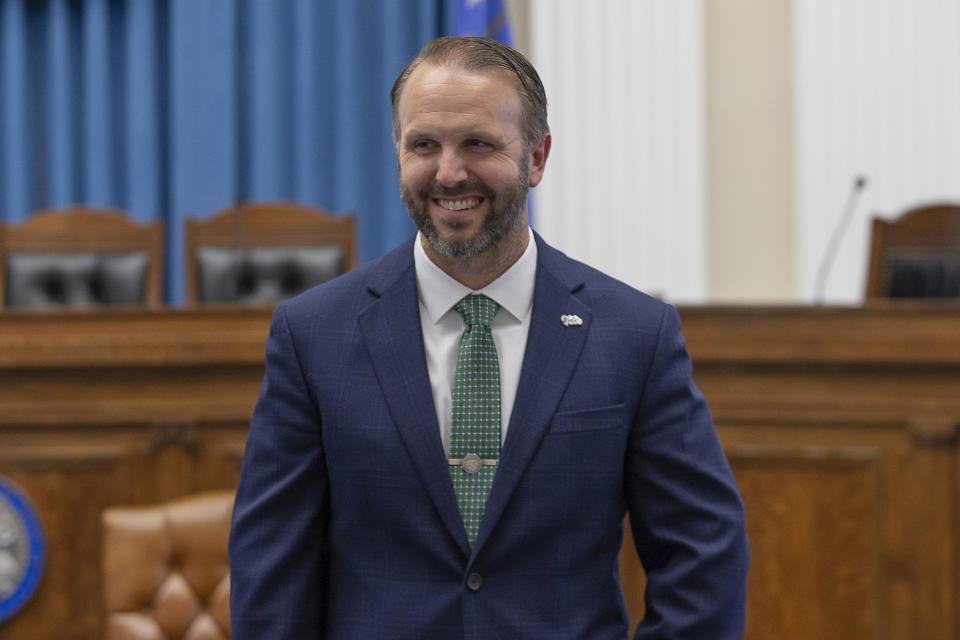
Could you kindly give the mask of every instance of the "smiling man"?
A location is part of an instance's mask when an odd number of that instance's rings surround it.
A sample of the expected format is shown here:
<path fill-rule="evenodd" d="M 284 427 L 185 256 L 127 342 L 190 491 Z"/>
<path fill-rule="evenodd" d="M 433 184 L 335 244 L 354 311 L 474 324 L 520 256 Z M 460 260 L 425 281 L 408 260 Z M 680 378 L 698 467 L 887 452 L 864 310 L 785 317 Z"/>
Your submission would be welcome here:
<path fill-rule="evenodd" d="M 327 638 L 623 640 L 630 632 L 616 568 L 624 515 L 629 513 L 639 557 L 647 573 L 646 614 L 634 638 L 723 640 L 743 637 L 748 556 L 742 505 L 703 398 L 696 388 L 674 309 L 561 254 L 528 228 L 526 191 L 540 183 L 551 148 L 543 86 L 529 61 L 505 45 L 482 38 L 442 38 L 427 45 L 399 76 L 391 93 L 401 195 L 420 233 L 386 256 L 277 306 L 267 343 L 266 374 L 249 433 L 230 540 L 232 637 L 236 640 Z"/>
<path fill-rule="evenodd" d="M 396 134 L 402 198 L 422 235 L 423 248 L 432 261 L 453 278 L 478 290 L 507 270 L 523 252 L 529 241 L 526 208 L 527 189 L 540 183 L 551 140 L 545 130 L 539 139 L 527 139 L 522 128 L 523 105 L 509 70 L 471 70 L 446 65 L 440 60 L 419 65 L 400 78 L 392 96 L 397 114 Z"/>

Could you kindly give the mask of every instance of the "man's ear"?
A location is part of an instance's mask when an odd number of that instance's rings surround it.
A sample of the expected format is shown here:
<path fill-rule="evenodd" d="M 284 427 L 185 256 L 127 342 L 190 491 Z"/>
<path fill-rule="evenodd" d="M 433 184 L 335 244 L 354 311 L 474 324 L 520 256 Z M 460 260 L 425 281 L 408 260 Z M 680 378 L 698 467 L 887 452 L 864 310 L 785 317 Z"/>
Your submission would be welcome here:
<path fill-rule="evenodd" d="M 550 151 L 552 139 L 551 134 L 548 133 L 542 141 L 531 150 L 531 164 L 528 183 L 529 187 L 536 187 L 542 179 L 547 159 Z"/>

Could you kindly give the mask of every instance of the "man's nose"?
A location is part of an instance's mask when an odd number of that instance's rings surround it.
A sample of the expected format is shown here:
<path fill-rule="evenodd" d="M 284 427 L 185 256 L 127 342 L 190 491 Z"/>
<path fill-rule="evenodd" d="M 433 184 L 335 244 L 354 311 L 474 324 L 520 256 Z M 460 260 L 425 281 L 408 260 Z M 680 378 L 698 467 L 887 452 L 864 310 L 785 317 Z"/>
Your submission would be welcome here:
<path fill-rule="evenodd" d="M 444 149 L 439 158 L 436 177 L 436 181 L 441 185 L 445 187 L 452 187 L 466 180 L 467 174 L 466 168 L 462 158 L 455 150 L 448 149 Z"/>

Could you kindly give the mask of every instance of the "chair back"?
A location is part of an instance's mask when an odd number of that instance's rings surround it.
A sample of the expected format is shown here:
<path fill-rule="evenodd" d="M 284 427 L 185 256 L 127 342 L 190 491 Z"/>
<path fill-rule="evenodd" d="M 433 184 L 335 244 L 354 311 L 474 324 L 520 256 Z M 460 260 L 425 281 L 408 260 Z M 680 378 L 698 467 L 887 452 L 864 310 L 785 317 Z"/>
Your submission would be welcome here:
<path fill-rule="evenodd" d="M 135 305 L 160 306 L 162 292 L 163 228 L 160 222 L 141 225 L 130 220 L 122 211 L 106 209 L 69 208 L 36 212 L 19 225 L 0 225 L 0 299 L 7 308 L 48 309 L 63 307 L 91 307 L 105 305 Z"/>
<path fill-rule="evenodd" d="M 866 299 L 889 298 L 960 298 L 960 205 L 940 204 L 909 210 L 895 220 L 886 220 L 878 217 L 873 220 L 871 249 L 866 291 Z"/>
<path fill-rule="evenodd" d="M 341 274 L 355 266 L 355 226 L 353 216 L 335 216 L 321 209 L 290 203 L 243 204 L 223 210 L 208 220 L 187 219 L 185 227 L 186 264 L 186 298 L 188 303 L 234 303 L 252 305 L 274 303 Z"/>
<path fill-rule="evenodd" d="M 195 494 L 157 505 L 108 507 L 101 514 L 102 538 L 101 563 L 107 640 L 228 640 L 230 635 L 229 604 L 229 565 L 227 549 L 234 491 L 211 491 Z"/>

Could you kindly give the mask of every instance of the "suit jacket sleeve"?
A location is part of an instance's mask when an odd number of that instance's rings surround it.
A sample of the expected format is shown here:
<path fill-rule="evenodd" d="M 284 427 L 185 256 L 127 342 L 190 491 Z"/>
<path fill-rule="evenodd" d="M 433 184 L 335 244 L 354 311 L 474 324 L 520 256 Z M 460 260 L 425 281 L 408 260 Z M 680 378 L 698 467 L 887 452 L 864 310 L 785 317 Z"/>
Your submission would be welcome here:
<path fill-rule="evenodd" d="M 327 476 L 321 437 L 321 416 L 309 392 L 286 316 L 283 302 L 275 310 L 266 347 L 266 367 L 263 385 L 251 422 L 234 510 L 229 545 L 231 569 L 231 631 L 233 640 L 293 640 L 322 638 L 324 621 L 326 520 L 328 500 Z"/>
<path fill-rule="evenodd" d="M 705 400 L 692 381 L 692 368 L 680 330 L 679 318 L 674 308 L 665 306 L 656 346 L 630 438 L 627 464 L 626 490 L 632 529 L 639 556 L 647 575 L 646 614 L 634 637 L 638 640 L 693 638 L 716 640 L 742 638 L 745 624 L 746 581 L 749 558 L 742 501 L 716 433 Z"/>

